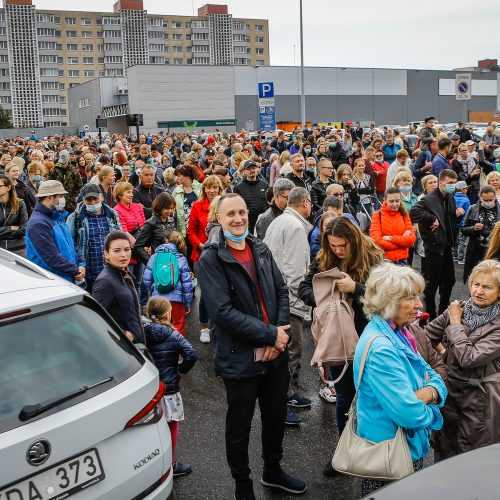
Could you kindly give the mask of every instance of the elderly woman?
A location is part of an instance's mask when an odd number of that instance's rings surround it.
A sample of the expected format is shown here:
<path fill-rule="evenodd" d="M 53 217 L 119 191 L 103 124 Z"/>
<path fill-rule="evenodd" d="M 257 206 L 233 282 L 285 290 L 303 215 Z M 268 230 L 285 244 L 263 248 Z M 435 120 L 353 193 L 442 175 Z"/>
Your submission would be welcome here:
<path fill-rule="evenodd" d="M 442 379 L 424 360 L 418 351 L 416 342 L 408 327 L 416 318 L 422 303 L 419 297 L 425 286 L 423 278 L 411 268 L 384 262 L 373 269 L 367 281 L 364 302 L 364 311 L 371 319 L 360 338 L 354 357 L 354 379 L 357 385 L 357 431 L 360 436 L 375 443 L 395 438 L 398 427 L 403 427 L 415 470 L 422 469 L 423 459 L 429 452 L 431 432 L 442 427 L 442 419 L 439 409 L 443 405 L 447 395 L 447 389 Z M 362 483 L 362 497 L 387 484 L 385 482 L 365 479 Z M 361 380 L 358 380 L 362 355 L 367 343 L 375 337 L 370 346 Z"/>
<path fill-rule="evenodd" d="M 438 317 L 427 326 L 426 333 L 434 346 L 442 342 L 447 346 L 448 384 L 449 395 L 443 410 L 444 426 L 438 436 L 440 442 L 441 458 L 446 458 L 478 448 L 500 442 L 500 427 L 497 422 L 500 410 L 500 263 L 495 260 L 484 260 L 473 269 L 468 281 L 470 298 L 465 302 L 454 301 L 443 314 Z"/>

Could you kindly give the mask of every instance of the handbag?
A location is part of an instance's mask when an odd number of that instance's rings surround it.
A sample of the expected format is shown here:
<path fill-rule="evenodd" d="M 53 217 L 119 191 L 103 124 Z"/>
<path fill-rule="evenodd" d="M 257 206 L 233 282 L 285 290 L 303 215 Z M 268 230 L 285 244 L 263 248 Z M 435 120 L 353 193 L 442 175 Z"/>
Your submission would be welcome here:
<path fill-rule="evenodd" d="M 390 481 L 400 479 L 413 473 L 413 464 L 408 444 L 403 430 L 399 425 L 394 438 L 377 443 L 364 439 L 356 433 L 357 412 L 356 408 L 357 392 L 348 413 L 348 421 L 341 435 L 332 460 L 332 465 L 334 469 L 342 473 L 372 479 Z M 382 335 L 376 335 L 369 340 L 363 352 L 359 370 L 357 389 L 359 388 L 369 349 L 374 340 Z"/>

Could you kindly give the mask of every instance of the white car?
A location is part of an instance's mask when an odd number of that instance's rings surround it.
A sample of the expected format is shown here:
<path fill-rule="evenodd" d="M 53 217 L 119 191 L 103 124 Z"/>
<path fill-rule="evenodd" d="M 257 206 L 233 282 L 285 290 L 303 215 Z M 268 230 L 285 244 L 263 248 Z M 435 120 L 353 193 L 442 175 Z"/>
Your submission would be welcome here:
<path fill-rule="evenodd" d="M 0 260 L 0 500 L 53 500 L 71 497 L 75 500 L 173 499 L 173 477 L 170 433 L 163 412 L 164 385 L 160 383 L 157 369 L 136 347 L 132 345 L 105 311 L 82 289 L 1 248 Z"/>

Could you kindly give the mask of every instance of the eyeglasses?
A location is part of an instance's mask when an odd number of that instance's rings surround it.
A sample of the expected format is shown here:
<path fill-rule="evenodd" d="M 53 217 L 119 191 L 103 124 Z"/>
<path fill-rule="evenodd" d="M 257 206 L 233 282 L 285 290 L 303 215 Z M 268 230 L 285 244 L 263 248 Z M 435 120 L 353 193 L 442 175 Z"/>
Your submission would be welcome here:
<path fill-rule="evenodd" d="M 277 193 L 279 196 L 287 200 L 288 200 L 288 195 L 286 196 L 280 193 Z"/>

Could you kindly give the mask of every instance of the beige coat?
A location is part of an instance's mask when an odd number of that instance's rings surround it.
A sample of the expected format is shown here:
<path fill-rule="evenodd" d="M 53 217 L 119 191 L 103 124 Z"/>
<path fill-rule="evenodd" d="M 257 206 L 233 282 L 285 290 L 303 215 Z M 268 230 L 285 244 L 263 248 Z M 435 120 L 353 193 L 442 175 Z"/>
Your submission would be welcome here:
<path fill-rule="evenodd" d="M 425 332 L 434 345 L 444 340 L 448 350 L 446 362 L 448 367 L 448 398 L 442 410 L 444 425 L 438 436 L 442 458 L 446 458 L 481 447 L 500 442 L 500 317 L 470 332 L 469 327 L 464 323 L 451 326 L 447 310 L 427 326 Z"/>

